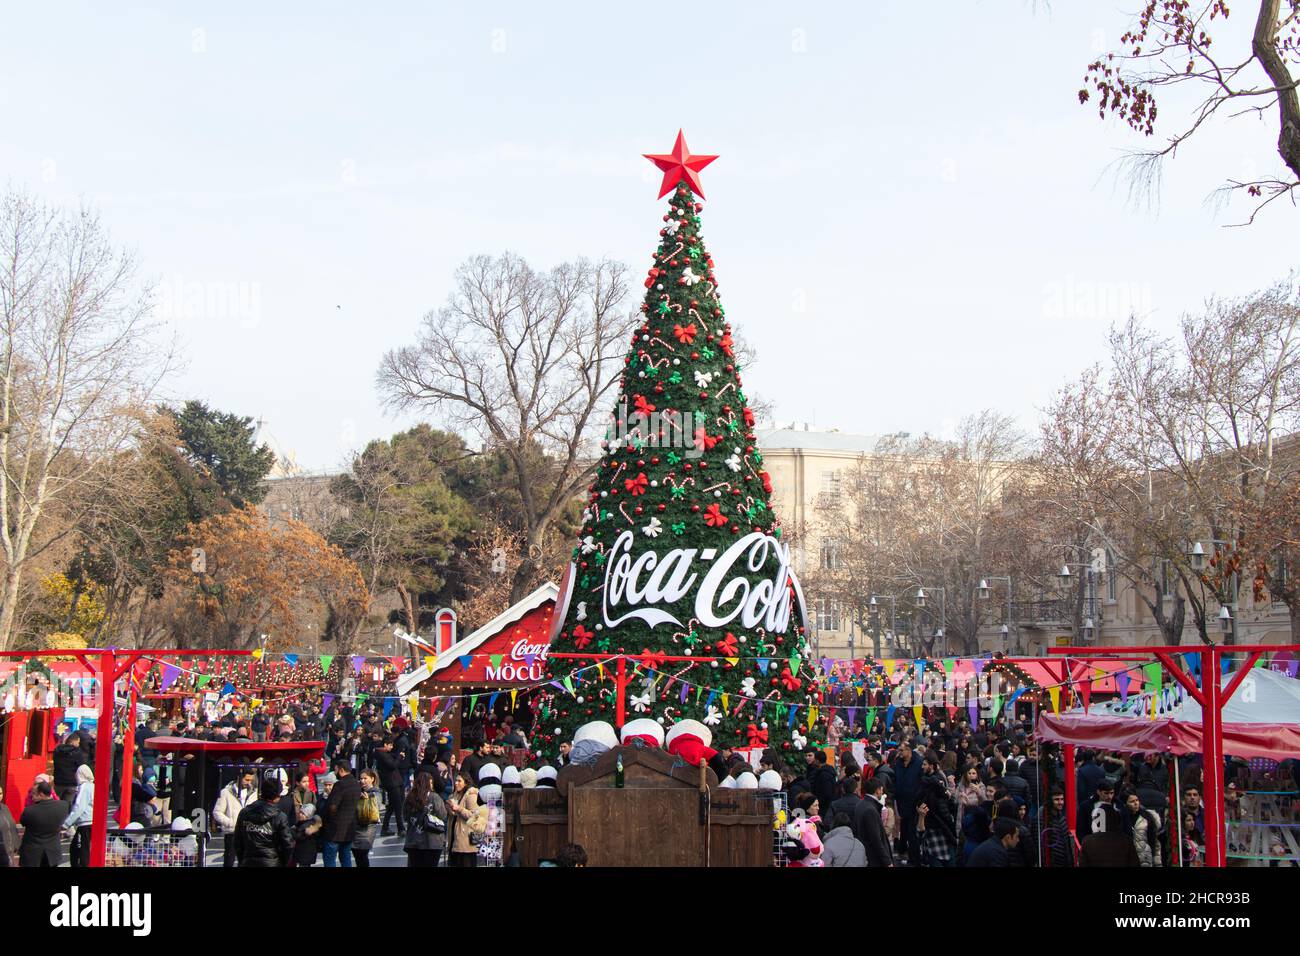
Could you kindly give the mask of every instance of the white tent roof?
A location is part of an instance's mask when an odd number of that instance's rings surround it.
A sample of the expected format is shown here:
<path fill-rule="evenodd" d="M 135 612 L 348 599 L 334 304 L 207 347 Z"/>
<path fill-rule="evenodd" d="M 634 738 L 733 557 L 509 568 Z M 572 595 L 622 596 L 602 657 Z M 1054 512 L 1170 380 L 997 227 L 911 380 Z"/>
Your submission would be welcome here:
<path fill-rule="evenodd" d="M 1223 709 L 1223 723 L 1266 724 L 1300 723 L 1300 681 L 1263 667 L 1251 669 Z M 1118 699 L 1088 708 L 1090 714 L 1101 716 L 1128 716 L 1145 718 L 1149 716 L 1149 695 L 1129 694 L 1127 704 Z M 1170 681 L 1167 685 L 1176 689 L 1176 703 L 1170 708 L 1161 712 L 1160 716 L 1181 721 L 1200 723 L 1202 716 L 1201 707 L 1184 692 L 1180 685 Z M 1226 686 L 1237 674 L 1233 671 L 1222 675 L 1221 686 Z"/>

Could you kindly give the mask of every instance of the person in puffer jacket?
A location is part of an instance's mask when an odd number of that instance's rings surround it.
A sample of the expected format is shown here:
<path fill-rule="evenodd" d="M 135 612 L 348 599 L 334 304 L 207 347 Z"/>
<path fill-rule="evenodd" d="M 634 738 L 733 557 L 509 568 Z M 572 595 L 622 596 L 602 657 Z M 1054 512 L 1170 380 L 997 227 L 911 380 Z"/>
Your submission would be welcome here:
<path fill-rule="evenodd" d="M 823 842 L 822 858 L 826 867 L 867 867 L 866 847 L 854 835 L 851 818 L 841 811 L 835 815 L 832 822 L 832 828 L 827 834 Z"/>
<path fill-rule="evenodd" d="M 277 804 L 281 795 L 281 782 L 274 776 L 263 779 L 260 790 L 260 798 L 239 811 L 233 836 L 234 851 L 240 867 L 287 867 L 293 851 L 294 839 L 290 824 Z"/>

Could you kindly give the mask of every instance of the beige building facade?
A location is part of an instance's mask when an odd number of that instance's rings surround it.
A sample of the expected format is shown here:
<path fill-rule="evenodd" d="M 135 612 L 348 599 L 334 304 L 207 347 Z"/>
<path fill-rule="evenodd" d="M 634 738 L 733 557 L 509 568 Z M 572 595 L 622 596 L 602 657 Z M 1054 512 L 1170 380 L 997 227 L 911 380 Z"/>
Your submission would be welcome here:
<path fill-rule="evenodd" d="M 820 496 L 837 491 L 837 483 L 864 459 L 874 458 L 880 437 L 801 427 L 759 429 L 755 435 L 773 484 L 773 505 L 784 526 L 794 531 L 794 566 L 803 584 L 815 654 L 839 660 L 873 653 L 872 636 L 862 633 L 844 607 L 816 591 L 815 573 L 826 559 L 825 542 L 818 536 L 816 514 Z M 990 599 L 986 622 L 979 634 L 980 651 L 1000 651 L 1031 656 L 1045 655 L 1049 647 L 1086 643 L 1074 634 L 1060 594 L 1027 595 L 1018 584 L 1009 614 L 1004 599 Z M 1157 646 L 1166 643 L 1149 610 L 1128 581 L 1108 568 L 1094 572 L 1084 614 L 1094 622 L 1088 643 L 1100 646 L 1130 645 Z M 1255 603 L 1245 586 L 1236 613 L 1237 643 L 1284 644 L 1292 642 L 1288 609 L 1283 603 Z M 889 629 L 889 607 L 882 604 L 879 618 L 884 635 L 882 652 L 890 657 L 904 654 Z M 1200 641 L 1189 607 L 1181 643 L 1196 646 Z M 1217 619 L 1219 606 L 1210 605 L 1210 638 L 1218 643 L 1225 639 Z M 989 582 L 1000 594 L 1005 596 L 1005 581 Z M 1005 637 L 1001 626 L 1011 617 Z"/>

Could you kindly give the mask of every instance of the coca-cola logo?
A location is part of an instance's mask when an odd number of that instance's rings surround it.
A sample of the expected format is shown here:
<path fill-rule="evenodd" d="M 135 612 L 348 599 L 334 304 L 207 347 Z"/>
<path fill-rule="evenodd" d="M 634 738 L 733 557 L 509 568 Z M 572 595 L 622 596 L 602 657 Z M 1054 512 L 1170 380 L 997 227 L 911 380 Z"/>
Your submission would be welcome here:
<path fill-rule="evenodd" d="M 512 646 L 510 654 L 511 659 L 517 661 L 526 660 L 530 655 L 539 660 L 545 660 L 550 648 L 549 642 L 537 643 L 529 643 L 527 639 L 521 639 Z"/>
<path fill-rule="evenodd" d="M 802 592 L 791 566 L 790 548 L 772 536 L 755 531 L 739 538 L 719 556 L 716 549 L 674 549 L 662 555 L 650 548 L 634 556 L 635 534 L 630 529 L 620 534 L 607 555 L 602 601 L 602 618 L 608 628 L 639 618 L 653 628 L 666 623 L 682 627 L 684 622 L 663 607 L 681 601 L 695 588 L 694 616 L 704 627 L 723 628 L 738 620 L 744 629 L 763 628 L 770 633 L 785 633 L 790 623 L 792 590 L 802 616 L 804 605 Z M 754 583 L 752 576 L 774 564 L 772 575 Z M 694 567 L 696 560 L 711 562 L 701 578 Z"/>

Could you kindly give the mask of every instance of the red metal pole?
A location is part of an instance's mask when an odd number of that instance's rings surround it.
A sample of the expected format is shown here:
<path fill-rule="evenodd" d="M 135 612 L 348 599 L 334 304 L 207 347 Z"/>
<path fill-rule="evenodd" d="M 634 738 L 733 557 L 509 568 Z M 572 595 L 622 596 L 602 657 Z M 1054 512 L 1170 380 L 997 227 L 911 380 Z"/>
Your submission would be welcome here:
<path fill-rule="evenodd" d="M 1072 838 L 1077 842 L 1076 826 L 1077 812 L 1077 784 L 1075 762 L 1075 744 L 1063 744 L 1064 770 L 1065 810 L 1068 829 Z"/>
<path fill-rule="evenodd" d="M 128 707 L 123 738 L 123 751 L 122 774 L 120 785 L 117 820 L 119 827 L 125 827 L 130 820 L 133 777 L 135 731 L 134 720 L 137 700 L 134 679 L 128 679 L 127 698 Z M 135 665 L 133 661 L 129 673 L 133 678 Z"/>
<path fill-rule="evenodd" d="M 616 686 L 616 730 L 620 732 L 625 722 L 625 690 L 627 681 L 626 674 L 626 656 L 620 655 L 617 661 Z"/>
<path fill-rule="evenodd" d="M 1226 867 L 1226 850 L 1224 834 L 1223 794 L 1222 709 L 1220 678 L 1221 663 L 1220 648 L 1214 647 L 1205 649 L 1202 671 L 1202 694 L 1204 698 L 1202 709 L 1203 766 L 1202 809 L 1205 825 L 1206 867 Z"/>
<path fill-rule="evenodd" d="M 100 690 L 100 705 L 97 726 L 93 813 L 90 855 L 89 862 L 91 867 L 101 867 L 105 864 L 108 815 L 108 803 L 110 794 L 114 744 L 113 740 L 114 688 L 116 669 L 116 654 L 110 647 L 101 653 L 98 666 Z"/>

